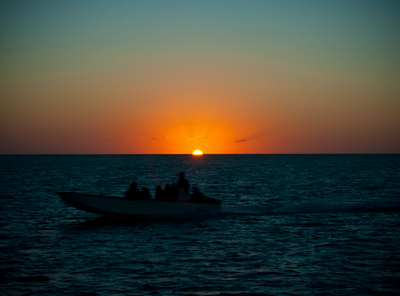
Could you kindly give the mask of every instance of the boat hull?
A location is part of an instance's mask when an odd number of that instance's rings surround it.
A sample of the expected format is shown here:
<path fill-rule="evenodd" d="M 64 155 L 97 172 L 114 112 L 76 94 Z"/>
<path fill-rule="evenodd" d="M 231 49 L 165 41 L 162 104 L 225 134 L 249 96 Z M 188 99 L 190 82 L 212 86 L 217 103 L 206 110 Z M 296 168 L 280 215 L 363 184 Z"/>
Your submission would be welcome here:
<path fill-rule="evenodd" d="M 128 216 L 143 215 L 166 216 L 175 216 L 197 214 L 205 214 L 217 211 L 219 210 L 221 206 L 219 202 L 210 203 L 204 202 L 176 201 L 143 200 L 132 200 L 124 198 L 95 195 L 83 194 L 72 192 L 58 192 L 63 201 L 69 205 L 81 210 L 92 213 L 103 215 L 121 215 Z"/>

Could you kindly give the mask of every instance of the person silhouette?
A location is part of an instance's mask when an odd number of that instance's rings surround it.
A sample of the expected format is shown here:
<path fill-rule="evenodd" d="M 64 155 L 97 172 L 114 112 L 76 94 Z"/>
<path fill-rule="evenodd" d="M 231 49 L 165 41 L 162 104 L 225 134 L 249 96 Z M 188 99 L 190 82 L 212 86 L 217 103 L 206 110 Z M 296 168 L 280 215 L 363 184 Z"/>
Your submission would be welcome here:
<path fill-rule="evenodd" d="M 151 199 L 151 195 L 148 188 L 147 187 L 143 187 L 141 192 L 140 193 L 140 199 Z"/>
<path fill-rule="evenodd" d="M 165 198 L 165 191 L 162 187 L 161 185 L 157 185 L 156 188 L 155 199 L 160 200 L 166 199 Z"/>
<path fill-rule="evenodd" d="M 138 199 L 140 194 L 140 192 L 137 188 L 137 184 L 136 182 L 132 182 L 130 185 L 130 187 L 126 192 L 125 197 L 129 199 Z"/>
<path fill-rule="evenodd" d="M 189 189 L 190 185 L 188 181 L 185 178 L 184 172 L 180 172 L 179 174 L 179 178 L 177 183 L 177 187 L 183 189 L 188 196 L 189 193 Z"/>
<path fill-rule="evenodd" d="M 171 186 L 171 199 L 175 201 L 176 200 L 178 199 L 179 195 L 179 190 L 176 184 L 174 183 L 172 183 Z"/>
<path fill-rule="evenodd" d="M 170 200 L 171 198 L 171 189 L 170 184 L 166 183 L 164 189 L 165 187 L 164 191 L 165 189 L 165 200 Z"/>
<path fill-rule="evenodd" d="M 193 187 L 193 193 L 191 195 L 191 201 L 195 201 L 199 202 L 204 201 L 205 198 L 202 192 L 199 191 L 198 187 Z"/>

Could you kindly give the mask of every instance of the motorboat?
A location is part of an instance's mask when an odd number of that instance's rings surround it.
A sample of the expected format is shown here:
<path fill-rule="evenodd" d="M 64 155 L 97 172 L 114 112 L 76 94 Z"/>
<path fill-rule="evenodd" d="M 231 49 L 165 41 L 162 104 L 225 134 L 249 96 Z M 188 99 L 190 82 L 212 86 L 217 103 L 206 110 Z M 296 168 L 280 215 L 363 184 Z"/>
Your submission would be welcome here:
<path fill-rule="evenodd" d="M 208 214 L 219 210 L 221 206 L 221 202 L 217 199 L 206 197 L 200 201 L 191 201 L 190 197 L 180 192 L 178 200 L 174 201 L 170 201 L 153 199 L 129 199 L 122 197 L 117 197 L 97 195 L 79 193 L 75 192 L 57 192 L 65 203 L 80 210 L 101 215 L 110 215 L 131 216 L 140 215 L 163 216 L 177 216 L 197 214 Z"/>

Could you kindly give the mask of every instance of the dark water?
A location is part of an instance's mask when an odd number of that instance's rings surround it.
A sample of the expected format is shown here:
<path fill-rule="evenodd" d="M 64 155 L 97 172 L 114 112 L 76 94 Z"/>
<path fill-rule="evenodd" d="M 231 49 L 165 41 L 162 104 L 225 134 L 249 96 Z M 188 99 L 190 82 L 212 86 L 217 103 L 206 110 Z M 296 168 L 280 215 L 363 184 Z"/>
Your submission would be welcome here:
<path fill-rule="evenodd" d="M 0 157 L 0 295 L 7 295 L 399 295 L 400 288 L 400 155 L 208 155 L 198 158 L 188 155 L 172 156 L 4 156 Z M 175 182 L 179 171 L 184 171 L 192 186 L 198 186 L 206 194 L 224 201 L 221 212 L 213 216 L 189 218 L 161 219 L 142 218 L 130 221 L 115 221 L 77 210 L 66 205 L 55 195 L 56 191 L 77 191 L 87 193 L 111 195 L 123 195 L 131 181 L 136 180 L 139 185 L 151 188 L 153 195 L 155 185 Z"/>

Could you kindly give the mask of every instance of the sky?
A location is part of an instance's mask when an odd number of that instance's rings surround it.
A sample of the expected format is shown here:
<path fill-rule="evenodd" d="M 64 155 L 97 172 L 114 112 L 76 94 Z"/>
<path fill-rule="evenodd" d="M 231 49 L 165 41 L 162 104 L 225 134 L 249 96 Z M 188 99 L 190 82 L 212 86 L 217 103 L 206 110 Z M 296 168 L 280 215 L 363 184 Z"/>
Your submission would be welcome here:
<path fill-rule="evenodd" d="M 219 0 L 180 0 L 131 0 L 8 1 L 0 0 L 0 154 L 189 154 L 199 148 L 204 154 L 351 153 L 400 153 L 400 2 L 396 0 L 302 0 Z"/>

